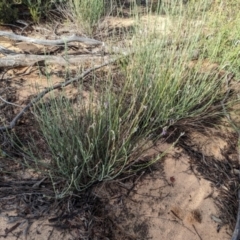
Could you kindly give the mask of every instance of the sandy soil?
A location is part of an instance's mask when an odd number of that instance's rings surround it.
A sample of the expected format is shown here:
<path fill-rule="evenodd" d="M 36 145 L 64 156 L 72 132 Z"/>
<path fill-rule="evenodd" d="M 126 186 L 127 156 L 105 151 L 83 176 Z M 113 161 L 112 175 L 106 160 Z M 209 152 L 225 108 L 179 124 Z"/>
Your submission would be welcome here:
<path fill-rule="evenodd" d="M 120 186 L 108 185 L 95 189 L 97 196 L 107 197 L 110 199 L 109 203 L 104 207 L 118 227 L 119 235 L 117 239 L 150 239 L 176 240 L 189 239 L 224 240 L 230 239 L 231 232 L 226 224 L 220 228 L 222 221 L 219 215 L 219 211 L 213 199 L 218 198 L 218 188 L 211 186 L 210 182 L 194 174 L 190 168 L 190 158 L 180 147 L 172 147 L 172 145 L 159 143 L 159 145 L 149 151 L 148 157 L 165 150 L 167 153 L 162 162 L 158 163 L 155 169 L 147 173 L 142 173 L 134 183 L 134 187 L 127 196 Z M 8 213 L 2 212 L 0 216 L 0 235 L 3 239 L 6 231 L 20 222 L 20 224 L 13 233 L 8 234 L 7 239 L 16 239 L 16 236 L 20 235 L 18 239 L 36 239 L 77 239 L 75 233 L 70 234 L 65 231 L 60 231 L 51 226 L 48 220 L 51 216 L 45 217 L 45 220 L 36 220 L 32 223 L 28 225 L 28 221 L 23 218 L 12 217 L 18 215 L 13 211 Z M 217 140 L 210 148 L 217 153 L 216 149 L 220 150 Z M 124 187 L 132 187 L 131 182 L 127 182 Z"/>
<path fill-rule="evenodd" d="M 159 143 L 157 147 L 150 150 L 148 157 L 157 153 L 164 151 L 168 152 L 164 159 L 158 164 L 157 169 L 149 173 L 139 177 L 134 188 L 127 197 L 120 200 L 118 199 L 112 202 L 108 207 L 111 212 L 115 212 L 115 221 L 120 224 L 121 228 L 130 239 L 161 239 L 165 240 L 169 239 L 173 240 L 191 239 L 195 240 L 202 239 L 230 239 L 231 232 L 227 225 L 221 226 L 222 221 L 219 216 L 219 211 L 214 202 L 214 199 L 219 197 L 218 189 L 213 187 L 210 182 L 195 174 L 191 171 L 190 158 L 181 148 L 174 148 L 172 145 Z M 218 146 L 217 141 L 215 145 L 211 145 L 213 152 Z M 106 189 L 104 189 L 103 193 L 106 193 Z M 131 187 L 131 184 L 127 186 Z"/>

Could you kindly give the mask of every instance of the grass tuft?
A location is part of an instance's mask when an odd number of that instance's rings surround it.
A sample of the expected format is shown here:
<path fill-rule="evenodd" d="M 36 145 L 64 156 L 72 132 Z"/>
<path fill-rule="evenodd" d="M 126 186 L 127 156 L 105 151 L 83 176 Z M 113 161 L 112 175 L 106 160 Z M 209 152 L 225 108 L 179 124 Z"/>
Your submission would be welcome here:
<path fill-rule="evenodd" d="M 61 198 L 74 192 L 82 192 L 99 182 L 115 179 L 122 174 L 128 174 L 148 166 L 162 158 L 161 154 L 143 164 L 139 163 L 139 158 L 153 142 L 161 138 L 167 133 L 170 126 L 185 124 L 203 124 L 213 117 L 223 116 L 220 101 L 225 98 L 224 88 L 226 83 L 227 72 L 221 75 L 216 71 L 206 71 L 201 69 L 206 61 L 210 56 L 204 41 L 204 30 L 207 17 L 206 8 L 202 9 L 201 0 L 199 5 L 185 5 L 175 6 L 171 12 L 164 16 L 159 16 L 157 11 L 153 17 L 150 13 L 147 23 L 139 16 L 129 50 L 130 54 L 123 59 L 115 66 L 119 74 L 111 74 L 114 68 L 109 68 L 110 73 L 103 76 L 101 88 L 96 92 L 99 79 L 97 72 L 92 75 L 92 84 L 89 91 L 84 91 L 84 83 L 79 84 L 79 98 L 74 102 L 66 96 L 58 97 L 52 93 L 49 104 L 44 101 L 37 105 L 33 110 L 39 125 L 39 136 L 45 145 L 45 152 L 37 151 L 37 145 L 32 141 L 29 145 L 29 149 L 26 155 L 34 160 L 36 168 L 50 175 L 54 186 L 59 178 L 64 180 L 62 188 L 56 188 L 56 197 Z M 93 0 L 83 1 L 71 0 L 72 13 L 76 14 L 77 20 L 89 30 L 96 24 L 103 15 L 105 7 L 102 1 Z M 117 79 L 119 75 L 125 76 L 123 80 Z M 190 14 L 196 11 L 194 17 Z M 89 97 L 82 97 L 87 93 Z M 175 9 L 179 10 L 177 15 Z M 119 86 L 117 91 L 115 85 Z"/>

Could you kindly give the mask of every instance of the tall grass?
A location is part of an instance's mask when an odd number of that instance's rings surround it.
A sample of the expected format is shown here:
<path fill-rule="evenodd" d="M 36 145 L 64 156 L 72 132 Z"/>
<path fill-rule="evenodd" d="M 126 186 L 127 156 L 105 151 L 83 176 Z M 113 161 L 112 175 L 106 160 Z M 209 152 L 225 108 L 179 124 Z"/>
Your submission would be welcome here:
<path fill-rule="evenodd" d="M 88 34 L 91 35 L 93 31 L 95 26 L 99 23 L 100 19 L 103 17 L 107 10 L 107 8 L 106 4 L 104 0 L 69 0 L 67 9 L 74 20 L 74 21 L 78 27 Z M 108 5 L 110 5 L 112 1 L 109 1 Z"/>
<path fill-rule="evenodd" d="M 200 70 L 205 58 L 199 51 L 198 62 L 194 68 L 189 67 L 189 64 L 194 56 L 193 56 L 198 49 L 201 38 L 201 27 L 196 29 L 192 23 L 186 23 L 183 19 L 176 26 L 179 30 L 172 34 L 158 35 L 153 39 L 147 34 L 141 38 L 144 39 L 137 38 L 134 44 L 135 48 L 133 57 L 129 59 L 126 69 L 126 78 L 133 84 L 137 100 L 145 105 L 146 109 L 143 118 L 147 117 L 159 127 L 163 127 L 173 122 L 177 122 L 184 118 L 198 118 L 210 116 L 212 113 L 209 109 L 213 104 L 222 98 L 224 82 L 224 78 L 219 77 L 218 73 L 205 73 Z M 169 45 L 169 36 L 172 42 Z M 171 28 L 171 26 L 166 26 L 166 28 Z"/>
<path fill-rule="evenodd" d="M 240 76 L 240 69 L 239 67 L 240 63 L 239 58 L 240 46 L 239 42 L 240 34 L 240 15 L 238 10 L 240 6 L 240 2 L 231 0 L 229 1 L 219 1 L 218 4 L 213 4 L 211 10 L 208 12 L 207 17 L 208 20 L 206 26 L 208 33 L 207 37 L 203 45 L 205 52 L 213 62 L 219 63 L 223 69 L 229 71 L 233 72 L 238 79 Z"/>
<path fill-rule="evenodd" d="M 43 102 L 35 107 L 35 115 L 40 126 L 41 137 L 46 143 L 46 150 L 50 155 L 50 159 L 46 159 L 45 152 L 37 156 L 34 153 L 37 146 L 31 145 L 32 152 L 28 153 L 35 161 L 37 168 L 47 170 L 54 180 L 58 178 L 62 178 L 66 181 L 65 187 L 55 196 L 62 197 L 75 190 L 82 192 L 95 183 L 108 180 L 114 179 L 121 174 L 139 170 L 142 166 L 139 165 L 138 158 L 144 149 L 143 135 L 137 134 L 139 121 L 138 116 L 143 114 L 145 108 L 137 103 L 135 97 L 130 94 L 123 93 L 119 95 L 113 94 L 112 89 L 109 87 L 99 95 L 103 96 L 97 99 L 92 95 L 85 99 L 80 97 L 75 105 L 68 99 L 63 97 L 57 98 L 53 97 L 50 106 Z M 159 157 L 158 155 L 152 162 L 156 161 Z M 128 94 L 129 99 L 125 100 Z"/>

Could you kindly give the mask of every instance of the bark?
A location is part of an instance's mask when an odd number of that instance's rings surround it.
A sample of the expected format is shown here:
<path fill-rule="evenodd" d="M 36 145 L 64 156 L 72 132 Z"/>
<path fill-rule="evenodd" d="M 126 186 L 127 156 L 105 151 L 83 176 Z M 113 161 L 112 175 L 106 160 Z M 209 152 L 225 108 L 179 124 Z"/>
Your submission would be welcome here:
<path fill-rule="evenodd" d="M 79 42 L 83 43 L 87 45 L 99 45 L 103 44 L 102 42 L 94 39 L 83 37 L 78 36 L 74 35 L 66 37 L 62 37 L 62 39 L 53 40 L 37 39 L 32 38 L 19 35 L 10 32 L 4 31 L 0 31 L 0 36 L 8 38 L 12 40 L 18 41 L 22 41 L 30 43 L 33 43 L 41 45 L 46 45 L 55 46 L 64 45 L 71 42 Z"/>
<path fill-rule="evenodd" d="M 9 67 L 19 67 L 30 66 L 40 64 L 38 65 L 51 64 L 65 65 L 68 64 L 75 65 L 79 65 L 83 64 L 87 62 L 93 62 L 99 63 L 99 61 L 103 62 L 107 61 L 111 57 L 107 56 L 101 56 L 100 54 L 96 55 L 77 55 L 57 56 L 45 55 L 23 54 L 17 54 L 15 55 L 10 55 L 0 58 L 0 67 L 8 68 Z"/>

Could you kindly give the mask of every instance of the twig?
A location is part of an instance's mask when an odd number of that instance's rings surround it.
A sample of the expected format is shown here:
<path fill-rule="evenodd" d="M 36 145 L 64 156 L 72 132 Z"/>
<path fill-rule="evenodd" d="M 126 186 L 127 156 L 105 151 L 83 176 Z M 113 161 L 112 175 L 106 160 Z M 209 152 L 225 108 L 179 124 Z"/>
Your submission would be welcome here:
<path fill-rule="evenodd" d="M 182 221 L 184 221 L 172 210 L 171 209 L 172 214 L 177 218 Z"/>
<path fill-rule="evenodd" d="M 182 221 L 180 223 L 179 221 L 174 219 L 175 220 L 163 218 L 158 218 L 161 219 L 173 222 L 180 225 L 188 230 L 195 235 L 197 234 L 189 228 L 184 225 Z"/>
<path fill-rule="evenodd" d="M 20 33 L 21 36 L 25 30 L 34 23 L 28 23 L 24 26 L 26 27 L 23 27 Z"/>
<path fill-rule="evenodd" d="M 138 176 L 136 180 L 134 182 L 131 188 L 129 188 L 127 193 L 126 196 L 129 196 L 131 192 L 132 191 L 133 191 L 136 186 L 136 185 L 139 180 L 145 173 L 145 171 L 144 171 L 139 175 L 141 176 Z"/>
<path fill-rule="evenodd" d="M 7 26 L 21 29 L 22 31 L 23 28 L 19 26 L 12 24 L 8 24 L 4 23 L 6 24 L 1 23 L 0 26 Z"/>
<path fill-rule="evenodd" d="M 48 237 L 48 240 L 50 240 L 54 231 L 54 229 L 53 227 Z"/>
<path fill-rule="evenodd" d="M 18 228 L 21 223 L 17 223 L 9 229 L 7 227 L 5 230 L 5 238 L 6 238 L 8 234 L 12 232 L 16 229 Z"/>
<path fill-rule="evenodd" d="M 70 36 L 63 39 L 51 40 L 40 39 L 36 39 L 19 35 L 10 32 L 4 31 L 0 31 L 0 36 L 6 37 L 12 40 L 19 41 L 21 41 L 33 43 L 43 45 L 48 45 L 52 46 L 57 45 L 64 45 L 70 42 L 81 42 L 85 44 L 92 45 L 102 45 L 103 43 L 103 42 L 93 39 L 84 37 L 80 37 L 75 35 Z"/>
<path fill-rule="evenodd" d="M 0 100 L 7 104 L 12 105 L 17 107 L 22 108 L 22 106 L 9 102 L 4 99 L 0 96 Z"/>
<path fill-rule="evenodd" d="M 67 86 L 74 82 L 78 81 L 86 76 L 92 72 L 103 67 L 111 64 L 119 60 L 121 58 L 117 58 L 115 59 L 110 61 L 106 63 L 96 66 L 85 71 L 80 75 L 65 82 L 60 83 L 54 86 L 47 88 L 39 94 L 20 111 L 14 118 L 10 123 L 8 126 L 4 126 L 0 127 L 0 131 L 6 131 L 6 130 L 14 128 L 17 122 L 27 110 L 35 104 L 41 99 L 48 93 L 56 89 L 62 88 Z"/>
<path fill-rule="evenodd" d="M 0 53 L 2 53 L 4 55 L 10 55 L 8 54 L 12 55 L 19 54 L 17 52 L 10 50 L 0 45 Z"/>
<path fill-rule="evenodd" d="M 227 79 L 227 86 L 228 90 L 227 93 L 225 97 L 221 102 L 222 107 L 225 115 L 228 121 L 232 126 L 235 131 L 237 132 L 238 136 L 238 144 L 237 148 L 238 154 L 238 162 L 240 167 L 240 128 L 235 124 L 231 118 L 231 116 L 227 112 L 225 106 L 225 102 L 228 97 L 230 92 L 229 83 L 231 79 Z M 240 238 L 240 188 L 238 188 L 238 208 L 237 219 L 234 231 L 232 236 L 232 240 L 239 240 Z M 238 176 L 239 180 L 239 185 L 240 183 L 240 171 Z"/>
<path fill-rule="evenodd" d="M 193 223 L 192 225 L 193 227 L 200 240 L 202 240 L 202 238 L 199 234 L 195 226 L 194 225 Z"/>

